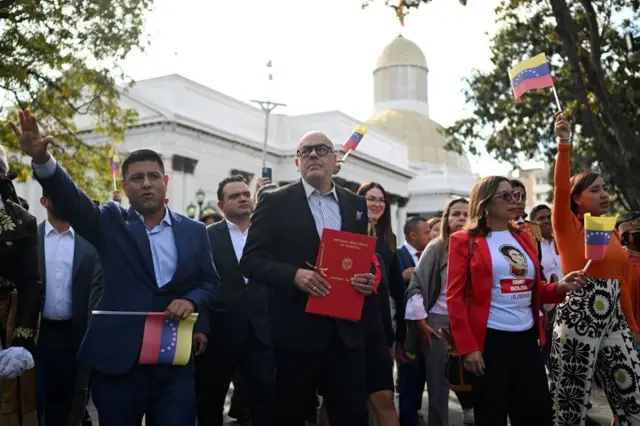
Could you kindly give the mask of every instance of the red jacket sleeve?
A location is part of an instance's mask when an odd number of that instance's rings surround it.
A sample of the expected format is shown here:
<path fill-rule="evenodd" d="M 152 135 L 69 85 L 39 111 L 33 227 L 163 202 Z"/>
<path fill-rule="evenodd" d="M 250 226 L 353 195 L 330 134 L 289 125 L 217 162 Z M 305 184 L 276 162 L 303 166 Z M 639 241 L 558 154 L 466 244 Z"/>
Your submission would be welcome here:
<path fill-rule="evenodd" d="M 459 355 L 464 355 L 480 350 L 470 326 L 466 298 L 467 293 L 466 289 L 468 281 L 469 271 L 469 236 L 464 230 L 451 235 L 449 245 L 447 281 L 447 288 L 446 295 L 450 324 L 450 328 Z"/>
<path fill-rule="evenodd" d="M 557 294 L 557 282 L 553 283 L 547 283 L 543 281 L 540 281 L 538 287 L 538 291 L 541 304 L 554 304 L 563 302 L 566 294 Z"/>

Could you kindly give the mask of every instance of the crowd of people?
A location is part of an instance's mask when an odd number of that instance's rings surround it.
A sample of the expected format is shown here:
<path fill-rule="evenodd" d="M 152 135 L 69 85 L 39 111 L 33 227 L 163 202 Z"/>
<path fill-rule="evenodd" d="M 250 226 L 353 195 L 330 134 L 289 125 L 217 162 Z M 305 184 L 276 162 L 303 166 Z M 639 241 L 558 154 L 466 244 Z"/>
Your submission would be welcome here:
<path fill-rule="evenodd" d="M 525 213 L 526 188 L 520 181 L 496 175 L 477 180 L 469 198 L 451 197 L 439 218 L 408 217 L 400 247 L 392 229 L 389 198 L 381 184 L 367 181 L 354 193 L 333 183 L 344 165 L 338 160 L 333 142 L 321 132 L 309 132 L 298 141 L 295 162 L 302 179 L 281 187 L 262 179 L 253 192 L 243 175 L 231 176 L 218 183 L 219 216 L 208 214 L 198 222 L 173 212 L 166 196 L 169 181 L 161 156 L 152 150 L 133 151 L 122 163 L 122 188 L 131 206 L 124 209 L 118 196 L 101 206 L 78 188 L 48 150 L 54 138 L 41 135 L 36 118 L 26 109 L 12 126 L 24 153 L 32 159 L 34 178 L 41 184 L 47 219 L 39 225 L 13 187 L 5 155 L 0 157 L 0 251 L 3 261 L 0 270 L 1 377 L 0 425 L 90 425 L 86 407 L 89 395 L 96 406 L 101 426 L 139 426 L 144 418 L 147 426 L 222 425 L 226 397 L 233 381 L 234 391 L 230 413 L 239 423 L 260 426 L 366 426 L 449 425 L 449 394 L 452 389 L 460 402 L 464 425 L 494 426 L 570 426 L 587 425 L 592 382 L 604 390 L 617 425 L 640 425 L 640 362 L 636 346 L 640 343 L 640 236 L 640 212 L 631 212 L 621 217 L 604 259 L 584 270 L 584 215 L 603 216 L 609 212 L 609 196 L 603 176 L 589 170 L 570 177 L 570 131 L 561 113 L 555 119 L 558 146 L 552 206 L 540 205 Z M 308 298 L 324 298 L 333 290 L 324 273 L 314 265 L 325 228 L 376 237 L 376 255 L 370 270 L 354 275 L 349 284 L 364 297 L 361 321 L 347 321 L 304 312 Z M 193 356 L 186 366 L 138 364 L 145 326 L 144 312 L 164 312 L 167 321 L 177 321 L 198 313 L 193 335 Z M 94 311 L 128 313 L 120 315 L 90 315 Z M 421 407 L 426 386 L 428 407 Z"/>

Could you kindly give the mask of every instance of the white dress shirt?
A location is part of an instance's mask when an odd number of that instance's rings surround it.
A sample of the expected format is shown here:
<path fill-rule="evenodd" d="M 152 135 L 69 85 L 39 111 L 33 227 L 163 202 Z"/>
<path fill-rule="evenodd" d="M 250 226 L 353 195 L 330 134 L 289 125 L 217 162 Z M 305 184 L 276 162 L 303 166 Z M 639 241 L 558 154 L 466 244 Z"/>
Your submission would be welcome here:
<path fill-rule="evenodd" d="M 244 232 L 236 225 L 225 218 L 225 220 L 227 223 L 231 240 L 238 263 L 242 256 L 243 250 L 246 243 L 248 232 L 248 228 Z M 245 276 L 245 285 L 248 281 Z"/>
<path fill-rule="evenodd" d="M 314 218 L 317 230 L 320 237 L 322 236 L 322 231 L 326 228 L 336 230 L 340 230 L 342 225 L 342 221 L 337 193 L 334 184 L 328 193 L 322 194 L 302 178 L 302 182 L 311 212 Z"/>
<path fill-rule="evenodd" d="M 541 247 L 541 263 L 543 270 L 544 276 L 550 283 L 551 275 L 556 275 L 560 279 L 564 278 L 561 269 L 560 258 L 555 249 L 554 239 L 549 240 L 543 239 L 540 243 Z"/>
<path fill-rule="evenodd" d="M 68 230 L 60 233 L 47 221 L 45 222 L 44 251 L 45 271 L 46 279 L 45 298 L 43 312 L 43 318 L 51 320 L 69 320 L 72 316 L 72 284 L 73 264 L 75 245 L 75 232 L 70 226 Z"/>

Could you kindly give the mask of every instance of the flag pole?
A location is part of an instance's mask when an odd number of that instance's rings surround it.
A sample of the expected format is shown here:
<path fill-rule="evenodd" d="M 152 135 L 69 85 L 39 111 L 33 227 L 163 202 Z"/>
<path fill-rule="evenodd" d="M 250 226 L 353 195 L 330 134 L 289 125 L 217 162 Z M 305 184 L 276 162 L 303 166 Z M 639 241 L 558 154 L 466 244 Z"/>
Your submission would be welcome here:
<path fill-rule="evenodd" d="M 353 150 L 354 149 L 349 149 L 345 154 L 341 160 L 339 161 L 343 163 L 344 163 L 350 154 Z"/>
<path fill-rule="evenodd" d="M 557 93 L 555 86 L 552 86 L 552 89 L 555 99 L 558 110 L 558 112 L 562 112 L 562 110 Z"/>
<path fill-rule="evenodd" d="M 586 271 L 590 265 L 592 261 L 590 258 L 585 265 L 582 270 L 583 273 L 586 272 Z"/>
<path fill-rule="evenodd" d="M 112 171 L 113 184 L 113 188 L 114 192 L 117 191 L 116 180 L 115 172 Z"/>

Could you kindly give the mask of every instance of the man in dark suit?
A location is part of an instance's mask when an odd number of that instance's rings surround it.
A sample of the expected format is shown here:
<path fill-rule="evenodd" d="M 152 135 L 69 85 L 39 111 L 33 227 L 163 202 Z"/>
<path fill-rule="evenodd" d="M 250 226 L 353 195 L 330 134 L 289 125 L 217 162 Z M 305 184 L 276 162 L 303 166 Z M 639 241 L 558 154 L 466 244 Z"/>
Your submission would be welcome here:
<path fill-rule="evenodd" d="M 200 426 L 222 426 L 225 398 L 235 371 L 239 369 L 247 383 L 253 426 L 271 425 L 271 402 L 273 393 L 274 369 L 270 338 L 269 315 L 269 288 L 243 277 L 239 265 L 246 239 L 253 207 L 250 190 L 244 177 L 236 174 L 223 180 L 218 185 L 218 206 L 225 216 L 224 220 L 207 228 L 215 265 L 221 279 L 220 295 L 208 315 L 198 319 L 209 322 L 210 344 L 204 354 L 196 359 L 196 391 L 198 403 L 198 420 Z"/>
<path fill-rule="evenodd" d="M 10 123 L 20 142 L 23 152 L 31 157 L 35 176 L 58 210 L 59 217 L 69 222 L 75 230 L 97 249 L 103 266 L 103 293 L 95 309 L 103 311 L 164 312 L 169 322 L 187 318 L 191 313 L 209 308 L 218 291 L 219 279 L 213 263 L 205 225 L 172 212 L 165 206 L 168 177 L 165 173 L 162 158 L 151 149 L 132 152 L 122 164 L 122 186 L 131 204 L 127 211 L 112 200 L 100 208 L 78 188 L 46 149 L 54 138 L 40 135 L 35 117 L 28 110 L 19 112 L 20 126 Z M 192 361 L 185 366 L 161 365 L 138 365 L 146 319 L 144 315 L 93 314 L 78 355 L 79 361 L 91 367 L 91 392 L 102 426 L 127 426 L 139 425 L 144 414 L 157 426 L 191 425 L 195 423 L 195 402 Z"/>
<path fill-rule="evenodd" d="M 76 362 L 76 355 L 85 334 L 91 309 L 99 297 L 102 287 L 102 271 L 97 251 L 83 238 L 76 234 L 68 222 L 61 220 L 57 217 L 57 210 L 49 198 L 44 194 L 40 201 L 47 211 L 47 219 L 39 225 L 40 253 L 44 292 L 44 300 L 40 331 L 35 354 L 37 387 L 38 415 L 43 426 L 66 426 L 70 424 L 79 424 L 84 414 L 84 408 L 87 401 L 88 369 Z"/>
<path fill-rule="evenodd" d="M 298 144 L 295 162 L 302 176 L 302 180 L 264 195 L 253 215 L 246 245 L 240 263 L 245 277 L 270 286 L 272 290 L 271 306 L 272 334 L 276 366 L 276 381 L 275 424 L 293 426 L 304 425 L 310 400 L 318 387 L 328 404 L 329 419 L 332 426 L 359 426 L 368 424 L 363 345 L 364 337 L 362 322 L 343 321 L 304 312 L 308 297 L 323 297 L 330 291 L 327 281 L 314 269 L 321 235 L 324 228 L 334 229 L 363 234 L 367 233 L 368 223 L 366 203 L 363 198 L 333 184 L 332 176 L 337 160 L 332 143 L 326 135 L 318 132 L 305 134 Z M 354 277 L 351 283 L 357 290 L 366 295 L 370 294 L 374 285 L 374 274 L 361 274 Z"/>

